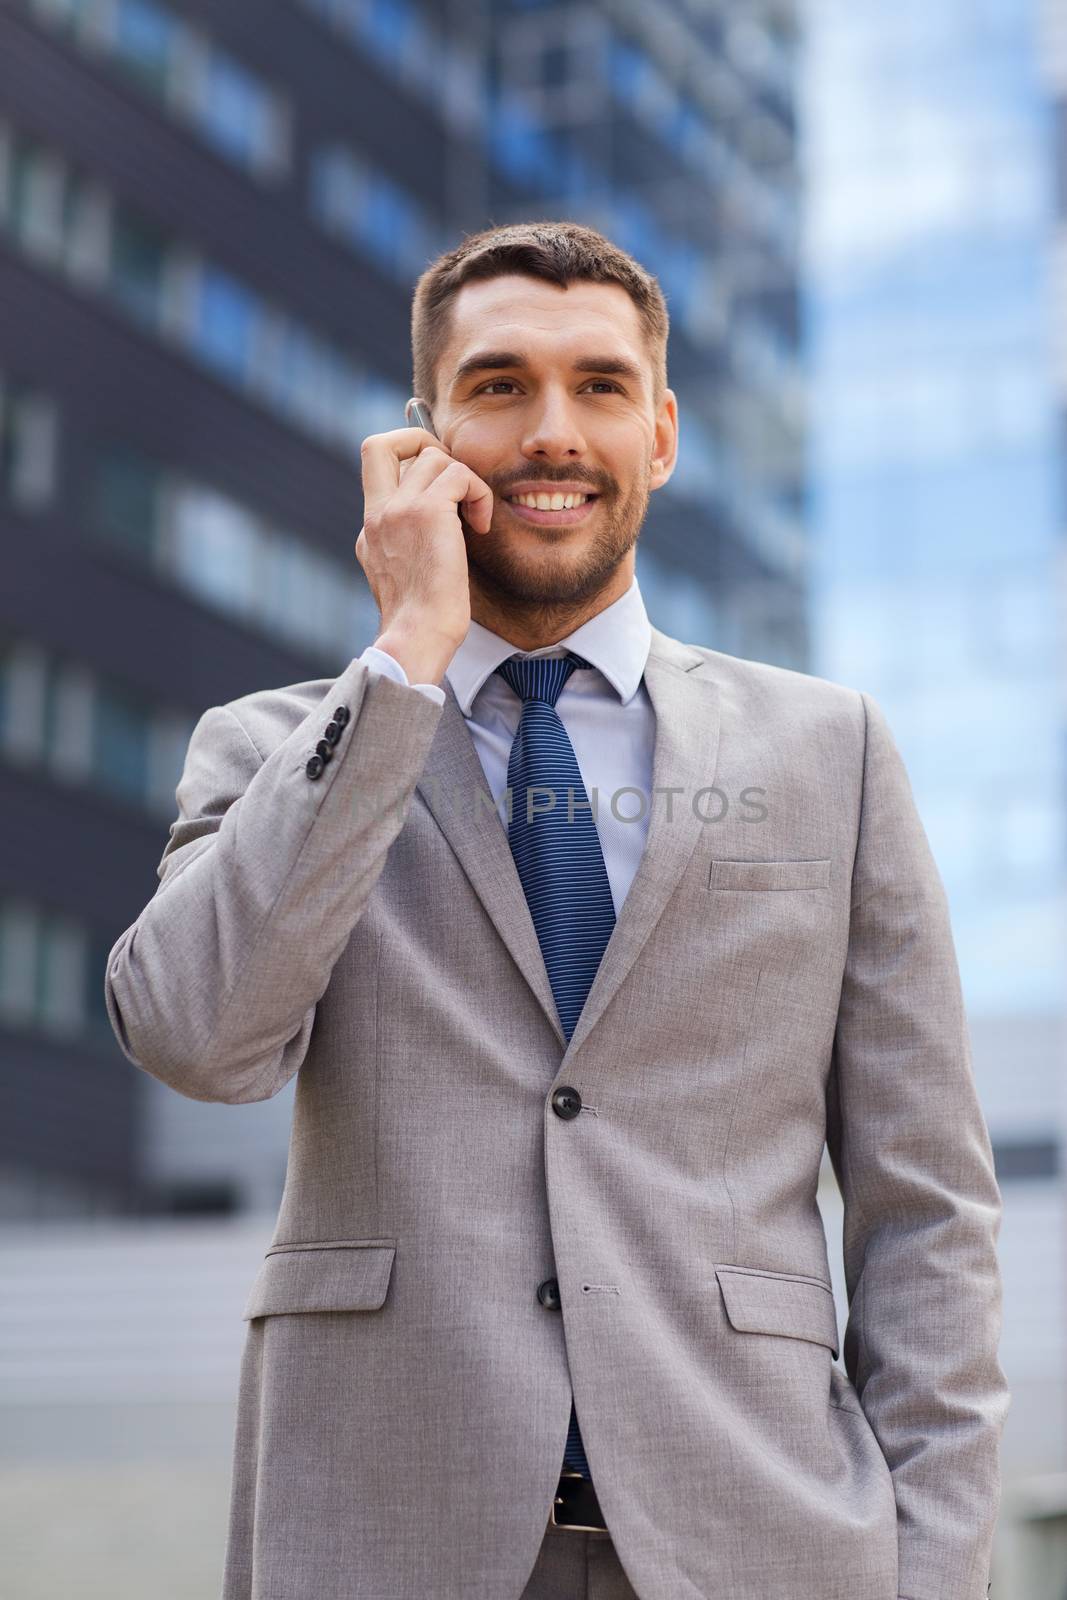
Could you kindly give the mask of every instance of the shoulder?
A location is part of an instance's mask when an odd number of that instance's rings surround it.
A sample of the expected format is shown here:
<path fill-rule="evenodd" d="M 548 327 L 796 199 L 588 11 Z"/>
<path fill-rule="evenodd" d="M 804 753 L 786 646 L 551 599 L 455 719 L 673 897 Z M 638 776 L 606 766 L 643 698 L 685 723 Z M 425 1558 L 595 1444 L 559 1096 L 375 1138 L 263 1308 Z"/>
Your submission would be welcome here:
<path fill-rule="evenodd" d="M 852 686 L 821 676 L 723 652 L 698 644 L 683 644 L 660 634 L 653 644 L 676 665 L 716 684 L 724 711 L 763 727 L 787 727 L 794 732 L 833 728 L 847 736 L 864 741 L 868 716 L 878 707 L 870 695 Z"/>

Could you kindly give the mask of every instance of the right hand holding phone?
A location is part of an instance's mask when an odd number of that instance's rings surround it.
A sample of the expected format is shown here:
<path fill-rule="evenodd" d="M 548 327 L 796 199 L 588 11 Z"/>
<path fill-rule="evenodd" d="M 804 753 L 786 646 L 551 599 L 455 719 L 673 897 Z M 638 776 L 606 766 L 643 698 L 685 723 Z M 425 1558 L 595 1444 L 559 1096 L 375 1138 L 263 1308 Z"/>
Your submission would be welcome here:
<path fill-rule="evenodd" d="M 452 655 L 466 636 L 471 619 L 467 556 L 459 507 L 473 531 L 487 534 L 493 515 L 493 494 L 486 483 L 448 451 L 439 439 L 422 428 L 410 427 L 369 436 L 362 443 L 364 522 L 354 547 L 381 615 L 381 630 L 375 644 L 399 660 L 411 682 L 439 682 Z"/>

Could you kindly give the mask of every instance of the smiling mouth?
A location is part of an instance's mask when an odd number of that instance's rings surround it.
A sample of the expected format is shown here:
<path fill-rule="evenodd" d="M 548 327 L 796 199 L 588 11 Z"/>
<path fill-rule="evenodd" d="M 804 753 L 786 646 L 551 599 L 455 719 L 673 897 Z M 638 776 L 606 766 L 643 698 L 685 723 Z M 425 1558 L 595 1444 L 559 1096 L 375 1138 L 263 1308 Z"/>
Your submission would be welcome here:
<path fill-rule="evenodd" d="M 565 493 L 546 491 L 504 497 L 504 502 L 519 519 L 530 523 L 560 526 L 584 520 L 598 501 L 599 495 L 592 493 Z"/>

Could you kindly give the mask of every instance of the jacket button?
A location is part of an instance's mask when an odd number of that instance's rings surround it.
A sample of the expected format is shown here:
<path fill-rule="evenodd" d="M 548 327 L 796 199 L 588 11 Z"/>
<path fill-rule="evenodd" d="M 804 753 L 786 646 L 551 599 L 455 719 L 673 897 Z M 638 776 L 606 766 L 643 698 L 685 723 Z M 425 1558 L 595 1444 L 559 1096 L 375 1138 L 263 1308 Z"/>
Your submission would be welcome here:
<path fill-rule="evenodd" d="M 334 710 L 332 720 L 337 723 L 340 728 L 343 728 L 349 720 L 350 714 L 347 706 L 343 704 Z"/>
<path fill-rule="evenodd" d="M 324 769 L 325 764 L 321 757 L 316 754 L 311 757 L 307 763 L 305 769 L 307 777 L 312 780 L 318 779 Z"/>
<path fill-rule="evenodd" d="M 341 732 L 341 727 L 335 720 L 331 720 L 326 726 L 324 730 L 324 737 L 327 743 L 331 746 L 335 745 L 339 740 Z"/>
<path fill-rule="evenodd" d="M 567 1085 L 554 1090 L 551 1099 L 552 1106 L 557 1115 L 566 1120 L 570 1120 L 578 1115 L 582 1107 L 581 1097 L 577 1090 Z"/>
<path fill-rule="evenodd" d="M 558 1282 L 557 1278 L 548 1278 L 540 1284 L 537 1291 L 537 1296 L 541 1304 L 549 1309 L 560 1309 L 560 1295 Z"/>
<path fill-rule="evenodd" d="M 332 759 L 333 751 L 330 745 L 325 738 L 318 741 L 315 748 L 318 755 L 322 760 L 324 764 L 329 762 Z"/>

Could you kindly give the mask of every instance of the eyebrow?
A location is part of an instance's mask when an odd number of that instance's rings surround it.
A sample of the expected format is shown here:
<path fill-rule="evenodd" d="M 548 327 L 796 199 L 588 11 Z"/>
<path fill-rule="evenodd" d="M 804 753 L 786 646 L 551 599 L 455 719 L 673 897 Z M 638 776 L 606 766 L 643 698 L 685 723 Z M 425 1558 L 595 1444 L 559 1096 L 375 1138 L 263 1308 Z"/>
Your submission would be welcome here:
<path fill-rule="evenodd" d="M 520 353 L 504 350 L 486 350 L 475 353 L 463 360 L 456 369 L 453 383 L 458 383 L 464 378 L 478 372 L 505 369 L 529 370 L 530 363 Z M 574 371 L 620 376 L 640 383 L 643 375 L 640 368 L 627 359 L 617 356 L 604 355 L 577 358 L 571 365 Z"/>

